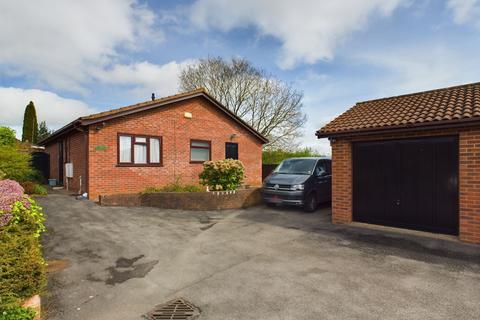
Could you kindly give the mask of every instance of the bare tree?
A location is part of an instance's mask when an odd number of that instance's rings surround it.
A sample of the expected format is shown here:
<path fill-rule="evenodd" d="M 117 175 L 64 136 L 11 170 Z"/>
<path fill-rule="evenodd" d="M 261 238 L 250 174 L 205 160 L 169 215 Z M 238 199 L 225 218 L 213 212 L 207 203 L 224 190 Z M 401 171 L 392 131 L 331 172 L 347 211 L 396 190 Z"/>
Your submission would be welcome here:
<path fill-rule="evenodd" d="M 180 91 L 188 91 L 203 87 L 214 97 L 259 132 L 270 140 L 267 148 L 281 148 L 292 149 L 297 146 L 296 141 L 306 120 L 306 116 L 302 113 L 302 102 L 303 94 L 285 83 L 256 68 L 247 60 L 234 58 L 230 61 L 226 61 L 221 58 L 207 58 L 188 66 L 181 71 L 180 78 Z"/>

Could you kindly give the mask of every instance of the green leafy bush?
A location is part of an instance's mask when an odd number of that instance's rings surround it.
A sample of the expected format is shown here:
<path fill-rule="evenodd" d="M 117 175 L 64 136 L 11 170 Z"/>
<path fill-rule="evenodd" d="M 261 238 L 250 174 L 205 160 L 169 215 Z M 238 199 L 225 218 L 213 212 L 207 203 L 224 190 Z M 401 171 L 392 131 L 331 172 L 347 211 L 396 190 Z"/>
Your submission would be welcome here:
<path fill-rule="evenodd" d="M 43 186 L 37 183 L 30 181 L 25 181 L 27 182 L 22 182 L 21 185 L 24 189 L 26 194 L 33 195 L 46 195 L 47 193 L 47 189 Z"/>
<path fill-rule="evenodd" d="M 270 150 L 264 150 L 262 153 L 262 164 L 279 164 L 283 160 L 288 158 L 299 157 L 314 157 L 321 156 L 319 153 L 308 147 L 301 149 L 292 151 L 280 149 Z"/>
<path fill-rule="evenodd" d="M 208 161 L 203 164 L 203 170 L 199 175 L 201 184 L 208 186 L 212 190 L 235 190 L 240 186 L 243 181 L 245 176 L 244 171 L 244 167 L 241 161 L 230 159 L 223 159 L 225 160 Z"/>
<path fill-rule="evenodd" d="M 34 319 L 36 314 L 34 310 L 30 308 L 25 308 L 18 306 L 13 307 L 5 308 L 4 310 L 0 310 L 0 320 L 32 320 Z"/>
<path fill-rule="evenodd" d="M 172 183 L 161 187 L 149 187 L 145 189 L 142 193 L 145 194 L 151 193 L 166 192 L 201 192 L 202 190 L 203 189 L 199 186 L 195 185 L 183 185 L 176 183 Z"/>
<path fill-rule="evenodd" d="M 17 141 L 15 135 L 15 131 L 12 129 L 8 127 L 2 126 L 0 126 L 0 146 L 11 146 L 15 145 Z"/>
<path fill-rule="evenodd" d="M 27 181 L 31 177 L 35 175 L 35 170 L 30 166 L 31 160 L 31 155 L 27 149 L 17 144 L 11 146 L 7 145 L 0 145 L 0 170 L 5 174 L 4 179 L 10 179 L 18 181 Z"/>
<path fill-rule="evenodd" d="M 39 184 L 35 184 L 34 190 L 34 194 L 39 195 L 47 195 L 47 188 L 44 186 Z"/>
<path fill-rule="evenodd" d="M 39 237 L 42 232 L 46 231 L 45 224 L 44 226 L 45 219 L 44 215 L 40 206 L 39 207 L 33 199 L 27 198 L 27 203 L 17 201 L 12 207 L 11 213 L 13 217 L 12 218 L 11 223 L 21 225 L 32 233 L 35 237 Z"/>

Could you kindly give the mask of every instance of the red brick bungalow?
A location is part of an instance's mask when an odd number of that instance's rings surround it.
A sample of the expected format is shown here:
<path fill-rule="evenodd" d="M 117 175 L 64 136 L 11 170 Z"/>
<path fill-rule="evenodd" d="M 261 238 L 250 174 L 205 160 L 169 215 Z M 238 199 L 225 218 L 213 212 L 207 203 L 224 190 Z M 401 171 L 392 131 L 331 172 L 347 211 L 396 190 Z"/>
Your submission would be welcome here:
<path fill-rule="evenodd" d="M 461 241 L 480 243 L 480 82 L 465 85 L 374 100 L 360 102 L 316 132 L 318 138 L 329 137 L 332 148 L 332 215 L 334 223 L 349 223 L 354 221 L 458 235 Z"/>
<path fill-rule="evenodd" d="M 99 195 L 140 192 L 147 187 L 164 185 L 180 179 L 181 183 L 199 183 L 198 175 L 202 169 L 202 163 L 207 160 L 235 158 L 243 162 L 246 170 L 246 183 L 252 185 L 261 185 L 262 145 L 269 141 L 212 97 L 203 88 L 190 92 L 184 93 L 78 118 L 57 131 L 42 142 L 50 156 L 50 177 L 75 192 L 87 192 L 90 199 L 97 199 Z M 71 163 L 73 167 L 73 175 L 67 179 L 66 164 Z"/>

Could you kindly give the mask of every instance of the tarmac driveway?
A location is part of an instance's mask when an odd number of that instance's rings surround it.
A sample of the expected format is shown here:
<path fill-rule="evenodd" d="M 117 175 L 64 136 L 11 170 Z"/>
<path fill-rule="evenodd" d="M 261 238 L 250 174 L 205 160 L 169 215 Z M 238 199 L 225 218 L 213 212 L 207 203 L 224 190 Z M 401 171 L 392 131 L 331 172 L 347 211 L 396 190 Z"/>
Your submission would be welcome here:
<path fill-rule="evenodd" d="M 80 319 L 97 320 L 139 319 L 156 305 L 177 297 L 183 297 L 201 309 L 200 319 L 420 319 L 480 319 L 480 247 L 466 245 L 455 242 L 348 226 L 335 226 L 330 223 L 330 208 L 323 208 L 310 215 L 297 210 L 257 207 L 246 210 L 234 210 L 210 212 L 192 212 L 146 208 L 101 207 L 89 201 L 81 201 L 60 193 L 38 199 L 48 216 L 47 224 L 49 232 L 43 239 L 45 254 L 49 260 L 68 260 L 67 268 L 49 274 L 49 288 L 44 298 L 49 319 Z"/>

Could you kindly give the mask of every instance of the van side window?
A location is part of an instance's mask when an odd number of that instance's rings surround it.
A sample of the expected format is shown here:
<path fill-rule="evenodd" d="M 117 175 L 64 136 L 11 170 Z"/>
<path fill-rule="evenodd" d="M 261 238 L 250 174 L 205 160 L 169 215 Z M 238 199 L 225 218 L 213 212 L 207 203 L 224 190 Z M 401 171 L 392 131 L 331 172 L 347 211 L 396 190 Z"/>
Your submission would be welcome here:
<path fill-rule="evenodd" d="M 331 160 L 325 160 L 326 164 L 326 170 L 328 175 L 331 175 L 332 173 Z"/>
<path fill-rule="evenodd" d="M 321 160 L 319 160 L 315 168 L 315 175 L 317 175 L 317 176 L 325 173 L 327 170 L 325 161 Z"/>

